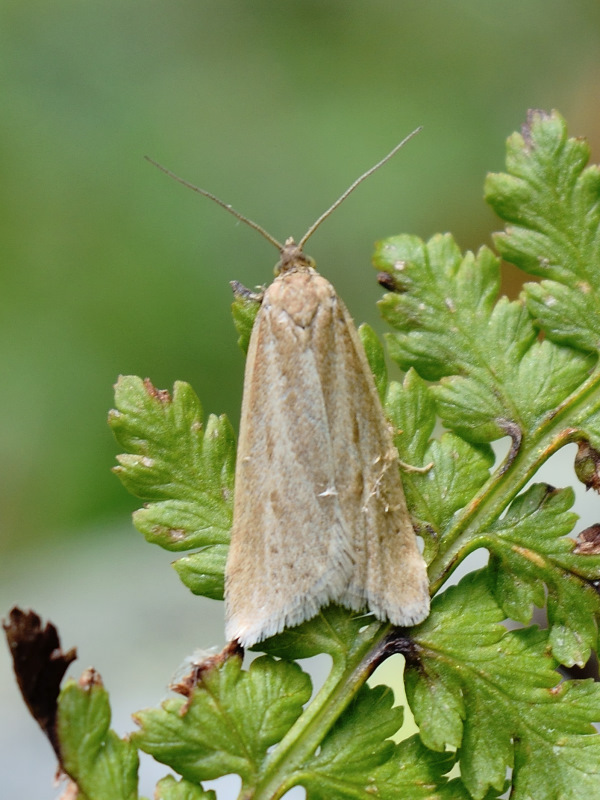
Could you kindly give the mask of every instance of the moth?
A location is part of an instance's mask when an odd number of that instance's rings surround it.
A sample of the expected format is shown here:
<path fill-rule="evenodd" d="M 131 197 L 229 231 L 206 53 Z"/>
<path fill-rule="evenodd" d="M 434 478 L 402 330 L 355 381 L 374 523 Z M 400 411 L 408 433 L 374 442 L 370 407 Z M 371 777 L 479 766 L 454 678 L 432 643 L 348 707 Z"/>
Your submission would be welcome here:
<path fill-rule="evenodd" d="M 358 612 L 367 611 L 398 626 L 416 625 L 429 614 L 429 590 L 425 563 L 419 550 L 406 503 L 392 430 L 386 419 L 364 350 L 351 316 L 330 282 L 316 271 L 314 261 L 302 251 L 307 239 L 357 185 L 393 156 L 415 131 L 377 164 L 357 179 L 296 243 L 291 237 L 282 245 L 259 226 L 211 194 L 161 169 L 196 191 L 211 198 L 266 237 L 280 252 L 275 281 L 265 290 L 251 335 L 246 364 L 236 467 L 233 525 L 225 576 L 226 639 L 248 647 L 315 616 L 321 608 L 333 602 Z"/>

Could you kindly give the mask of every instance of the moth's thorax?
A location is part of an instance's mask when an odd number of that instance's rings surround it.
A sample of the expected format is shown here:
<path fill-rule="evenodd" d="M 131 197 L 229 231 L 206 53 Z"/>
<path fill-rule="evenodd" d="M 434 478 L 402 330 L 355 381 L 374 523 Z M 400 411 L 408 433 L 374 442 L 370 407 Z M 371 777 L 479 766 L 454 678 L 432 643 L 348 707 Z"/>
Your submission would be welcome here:
<path fill-rule="evenodd" d="M 263 305 L 265 312 L 269 313 L 274 320 L 279 320 L 278 324 L 289 325 L 290 320 L 297 328 L 306 329 L 311 326 L 317 315 L 330 314 L 331 310 L 337 299 L 333 286 L 312 267 L 306 267 L 302 269 L 289 270 L 280 274 L 266 291 L 263 300 Z"/>
<path fill-rule="evenodd" d="M 289 237 L 280 252 L 280 260 L 275 269 L 276 275 L 294 271 L 304 271 L 314 269 L 315 265 L 314 260 L 303 252 L 302 247 L 296 244 L 293 238 Z"/>

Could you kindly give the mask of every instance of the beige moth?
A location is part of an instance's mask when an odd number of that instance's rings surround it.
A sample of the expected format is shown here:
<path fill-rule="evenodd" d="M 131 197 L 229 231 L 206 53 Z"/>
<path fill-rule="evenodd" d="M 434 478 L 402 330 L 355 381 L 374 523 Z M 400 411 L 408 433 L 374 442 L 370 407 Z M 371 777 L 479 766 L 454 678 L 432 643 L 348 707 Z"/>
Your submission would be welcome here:
<path fill-rule="evenodd" d="M 161 169 L 196 191 L 211 198 L 264 235 L 281 252 L 275 279 L 265 292 L 251 334 L 246 363 L 235 478 L 233 526 L 225 576 L 226 638 L 248 647 L 315 616 L 321 608 L 333 602 L 358 612 L 369 612 L 400 627 L 417 624 L 429 614 L 429 590 L 425 563 L 419 550 L 404 496 L 398 456 L 359 335 L 347 310 L 332 285 L 316 271 L 313 260 L 303 253 L 304 244 L 324 219 L 371 173 L 393 156 L 414 132 L 356 181 L 309 229 L 297 245 L 291 238 L 282 245 L 261 228 L 212 195 Z"/>

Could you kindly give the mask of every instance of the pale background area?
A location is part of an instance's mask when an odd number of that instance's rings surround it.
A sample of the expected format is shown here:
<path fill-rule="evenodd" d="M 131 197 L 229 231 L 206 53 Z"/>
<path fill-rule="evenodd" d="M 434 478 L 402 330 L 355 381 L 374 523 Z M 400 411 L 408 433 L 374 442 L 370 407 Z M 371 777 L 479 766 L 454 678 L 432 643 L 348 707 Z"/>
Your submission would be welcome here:
<path fill-rule="evenodd" d="M 503 169 L 504 139 L 524 121 L 527 107 L 558 108 L 568 119 L 571 135 L 586 135 L 600 158 L 600 6 L 596 0 L 507 0 L 495 4 L 472 0 L 438 3 L 401 0 L 304 0 L 237 2 L 233 0 L 100 0 L 92 4 L 63 0 L 4 0 L 0 7 L 0 73 L 3 88 L 0 133 L 0 381 L 0 615 L 17 602 L 56 623 L 65 647 L 77 646 L 80 654 L 69 675 L 95 665 L 112 696 L 116 731 L 131 731 L 130 712 L 160 702 L 179 663 L 197 648 L 223 645 L 221 604 L 191 597 L 169 565 L 172 556 L 146 544 L 128 520 L 136 505 L 109 471 L 118 450 L 105 423 L 117 374 L 140 374 L 164 389 L 179 379 L 192 383 L 208 412 L 227 413 L 237 426 L 244 363 L 230 318 L 231 278 L 252 286 L 270 281 L 277 255 L 264 241 L 205 200 L 171 182 L 142 160 L 145 153 L 217 194 L 280 238 L 300 235 L 352 180 L 419 124 L 424 131 L 351 198 L 316 234 L 308 249 L 356 318 L 385 331 L 374 305 L 381 292 L 369 263 L 375 239 L 405 231 L 425 237 L 450 229 L 464 249 L 488 243 L 499 222 L 481 200 L 485 171 Z M 6 648 L 0 645 L 0 772 L 5 800 L 53 800 L 54 755 L 17 695 Z M 572 452 L 564 451 L 547 467 L 544 478 L 559 487 L 573 482 Z M 578 490 L 580 529 L 598 520 L 598 497 Z M 152 797 L 154 781 L 166 771 L 144 760 L 141 792 Z M 516 297 L 520 278 L 514 269 L 503 289 Z"/>

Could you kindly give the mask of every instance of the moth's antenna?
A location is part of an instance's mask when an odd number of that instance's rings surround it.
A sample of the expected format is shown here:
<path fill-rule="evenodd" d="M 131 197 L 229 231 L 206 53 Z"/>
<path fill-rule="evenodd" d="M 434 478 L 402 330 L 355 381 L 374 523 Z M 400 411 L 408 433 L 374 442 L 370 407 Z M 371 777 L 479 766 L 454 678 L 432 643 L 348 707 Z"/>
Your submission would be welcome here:
<path fill-rule="evenodd" d="M 148 161 L 167 175 L 181 184 L 206 197 L 218 204 L 242 222 L 248 225 L 259 233 L 280 251 L 283 251 L 283 246 L 263 228 L 258 224 L 243 215 L 232 207 L 210 192 L 192 184 L 178 176 L 165 167 L 148 156 L 144 156 Z"/>
<path fill-rule="evenodd" d="M 384 158 L 369 169 L 354 181 L 348 188 L 312 225 L 300 240 L 298 246 L 301 250 L 307 241 L 326 218 L 330 216 L 333 212 L 357 187 L 361 183 L 393 157 L 408 141 L 421 131 L 422 126 L 419 126 L 391 150 Z"/>

